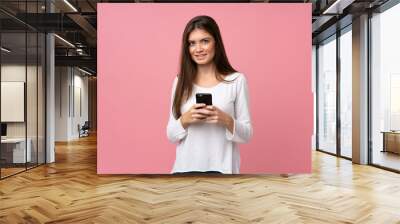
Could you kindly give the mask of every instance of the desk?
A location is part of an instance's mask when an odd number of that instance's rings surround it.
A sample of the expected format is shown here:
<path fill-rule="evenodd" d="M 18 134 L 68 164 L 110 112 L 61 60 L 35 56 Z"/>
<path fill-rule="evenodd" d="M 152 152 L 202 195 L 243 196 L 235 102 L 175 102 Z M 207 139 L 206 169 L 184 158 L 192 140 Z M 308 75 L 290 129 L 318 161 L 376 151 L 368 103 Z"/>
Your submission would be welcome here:
<path fill-rule="evenodd" d="M 0 159 L 4 159 L 7 163 L 20 163 L 31 162 L 31 148 L 32 142 L 30 138 L 27 138 L 27 146 L 26 155 L 25 152 L 25 138 L 7 138 L 5 139 L 1 139 L 1 154 L 2 158 Z"/>
<path fill-rule="evenodd" d="M 383 148 L 382 152 L 390 152 L 400 154 L 400 132 L 397 132 L 388 131 L 384 132 L 380 132 L 383 133 Z"/>

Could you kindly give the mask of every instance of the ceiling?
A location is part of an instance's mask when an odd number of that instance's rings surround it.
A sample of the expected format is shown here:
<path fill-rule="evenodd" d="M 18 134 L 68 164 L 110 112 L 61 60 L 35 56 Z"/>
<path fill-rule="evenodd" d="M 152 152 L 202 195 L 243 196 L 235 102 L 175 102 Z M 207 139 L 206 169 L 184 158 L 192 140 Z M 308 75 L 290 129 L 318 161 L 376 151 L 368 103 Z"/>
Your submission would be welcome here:
<path fill-rule="evenodd" d="M 25 40 L 20 32 L 29 27 L 31 31 L 50 32 L 55 32 L 60 38 L 56 37 L 56 65 L 61 65 L 78 66 L 86 68 L 91 71 L 96 72 L 97 42 L 97 3 L 105 2 L 116 3 L 142 3 L 201 2 L 249 2 L 256 3 L 260 2 L 277 3 L 312 3 L 312 21 L 313 43 L 317 42 L 334 32 L 336 28 L 334 26 L 338 20 L 345 21 L 340 24 L 346 27 L 346 20 L 351 24 L 351 17 L 377 7 L 389 0 L 339 0 L 339 4 L 335 3 L 337 0 L 239 0 L 221 1 L 208 0 L 124 0 L 47 0 L 48 4 L 46 9 L 46 0 L 0 0 L 0 19 L 2 32 L 7 33 L 3 38 L 7 38 L 8 45 L 21 50 L 18 46 L 24 46 Z M 33 43 L 28 46 L 28 52 L 31 52 L 35 45 Z M 48 13 L 51 9 L 52 13 Z"/>

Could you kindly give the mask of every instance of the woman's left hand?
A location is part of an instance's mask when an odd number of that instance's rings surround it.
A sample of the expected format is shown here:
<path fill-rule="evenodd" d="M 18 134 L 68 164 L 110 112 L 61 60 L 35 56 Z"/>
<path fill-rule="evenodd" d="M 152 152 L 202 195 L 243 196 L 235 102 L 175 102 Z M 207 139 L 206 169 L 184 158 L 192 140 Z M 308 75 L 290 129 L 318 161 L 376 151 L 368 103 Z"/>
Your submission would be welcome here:
<path fill-rule="evenodd" d="M 233 119 L 230 115 L 224 112 L 215 106 L 209 105 L 204 108 L 210 111 L 210 113 L 205 120 L 206 123 L 215 123 L 224 125 L 232 134 L 233 132 L 234 121 Z"/>

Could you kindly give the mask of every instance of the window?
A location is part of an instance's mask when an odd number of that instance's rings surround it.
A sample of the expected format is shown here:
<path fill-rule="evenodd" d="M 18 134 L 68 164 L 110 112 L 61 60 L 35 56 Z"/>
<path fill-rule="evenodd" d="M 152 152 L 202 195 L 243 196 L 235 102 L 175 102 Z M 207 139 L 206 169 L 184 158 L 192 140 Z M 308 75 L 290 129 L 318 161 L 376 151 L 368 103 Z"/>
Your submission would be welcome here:
<path fill-rule="evenodd" d="M 0 25 L 0 38 L 1 54 L 0 61 L 1 101 L 0 108 L 1 114 L 8 115 L 1 118 L 2 132 L 2 142 L 0 145 L 0 178 L 4 178 L 11 175 L 18 173 L 45 163 L 45 61 L 46 57 L 45 46 L 45 34 L 34 28 L 26 25 L 7 14 L 0 12 L 0 16 L 4 21 Z M 9 6 L 21 15 L 25 13 L 43 13 L 42 5 L 46 2 L 42 1 L 25 2 L 27 1 L 0 1 L 0 7 Z M 19 99 L 22 103 L 17 108 L 15 102 L 10 102 L 10 99 Z M 23 97 L 21 98 L 16 98 L 16 95 Z M 10 109 L 12 104 L 14 109 Z"/>
<path fill-rule="evenodd" d="M 340 119 L 341 123 L 340 128 L 340 134 L 341 144 L 340 151 L 342 156 L 350 158 L 352 157 L 352 35 L 351 26 L 349 26 L 343 30 L 340 39 Z"/>
<path fill-rule="evenodd" d="M 398 21 L 400 21 L 400 4 L 399 4 L 379 14 L 375 14 L 371 19 L 371 70 L 371 120 L 372 153 L 371 155 L 373 164 L 397 170 L 400 170 L 400 149 L 400 138 L 400 134 L 392 131 L 400 131 L 400 65 L 399 61 L 400 55 L 400 33 L 398 30 Z"/>
<path fill-rule="evenodd" d="M 318 52 L 318 125 L 318 149 L 332 153 L 336 153 L 336 36 L 333 36 L 325 42 L 319 45 Z"/>

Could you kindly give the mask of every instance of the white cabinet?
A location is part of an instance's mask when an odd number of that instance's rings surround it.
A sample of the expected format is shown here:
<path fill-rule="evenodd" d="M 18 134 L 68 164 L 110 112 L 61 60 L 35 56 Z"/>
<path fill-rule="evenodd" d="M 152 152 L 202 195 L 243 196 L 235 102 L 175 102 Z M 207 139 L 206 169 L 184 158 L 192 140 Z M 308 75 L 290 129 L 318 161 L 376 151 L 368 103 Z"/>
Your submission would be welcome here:
<path fill-rule="evenodd" d="M 32 146 L 32 142 L 30 138 L 27 138 L 27 149 L 25 152 L 25 138 L 8 138 L 6 139 L 2 139 L 1 142 L 2 146 L 6 146 L 7 148 L 11 147 L 12 151 L 12 163 L 20 163 L 31 162 L 32 160 L 32 155 L 31 150 Z"/>

